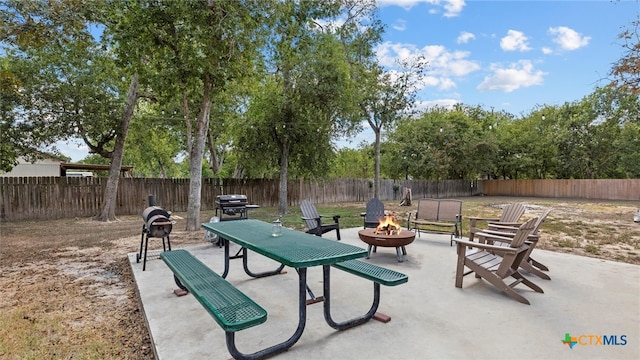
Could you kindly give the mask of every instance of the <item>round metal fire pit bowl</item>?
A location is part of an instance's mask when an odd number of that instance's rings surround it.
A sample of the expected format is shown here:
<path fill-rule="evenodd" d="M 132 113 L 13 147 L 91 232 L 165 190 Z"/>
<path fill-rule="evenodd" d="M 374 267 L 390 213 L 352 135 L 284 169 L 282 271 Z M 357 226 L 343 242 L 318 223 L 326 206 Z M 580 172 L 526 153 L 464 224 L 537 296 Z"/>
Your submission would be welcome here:
<path fill-rule="evenodd" d="M 405 246 L 413 242 L 415 238 L 415 233 L 409 230 L 402 230 L 399 234 L 395 235 L 375 234 L 376 229 L 370 228 L 358 231 L 358 233 L 361 240 L 368 244 L 368 254 L 367 258 L 369 258 L 373 247 L 373 252 L 376 252 L 378 246 L 383 247 L 395 247 L 396 249 L 397 256 L 399 263 L 404 261 L 403 255 L 406 255 L 406 251 Z"/>

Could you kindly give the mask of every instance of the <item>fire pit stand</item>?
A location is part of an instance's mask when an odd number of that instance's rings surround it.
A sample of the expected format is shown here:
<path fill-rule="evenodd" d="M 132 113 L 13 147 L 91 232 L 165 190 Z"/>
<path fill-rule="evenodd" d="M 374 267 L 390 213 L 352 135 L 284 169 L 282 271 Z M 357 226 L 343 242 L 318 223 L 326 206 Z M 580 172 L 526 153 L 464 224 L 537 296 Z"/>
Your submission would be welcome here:
<path fill-rule="evenodd" d="M 398 234 L 377 234 L 375 228 L 368 228 L 359 231 L 358 233 L 361 240 L 368 244 L 368 253 L 367 258 L 369 258 L 373 247 L 373 252 L 376 252 L 378 246 L 385 247 L 395 247 L 398 261 L 399 263 L 405 261 L 403 255 L 407 255 L 405 246 L 413 242 L 415 238 L 415 234 L 413 231 L 403 230 Z"/>

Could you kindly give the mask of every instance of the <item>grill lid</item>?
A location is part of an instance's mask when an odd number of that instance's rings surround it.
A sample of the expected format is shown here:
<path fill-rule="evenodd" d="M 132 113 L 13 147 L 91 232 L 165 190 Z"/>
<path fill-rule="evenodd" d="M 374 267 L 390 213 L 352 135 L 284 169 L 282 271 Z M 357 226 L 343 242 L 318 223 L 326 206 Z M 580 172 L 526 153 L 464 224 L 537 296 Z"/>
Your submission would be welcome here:
<path fill-rule="evenodd" d="M 246 206 L 247 204 L 247 199 L 246 195 L 240 195 L 234 194 L 232 195 L 220 195 L 216 196 L 216 201 L 215 199 L 216 204 L 218 204 L 222 206 Z"/>

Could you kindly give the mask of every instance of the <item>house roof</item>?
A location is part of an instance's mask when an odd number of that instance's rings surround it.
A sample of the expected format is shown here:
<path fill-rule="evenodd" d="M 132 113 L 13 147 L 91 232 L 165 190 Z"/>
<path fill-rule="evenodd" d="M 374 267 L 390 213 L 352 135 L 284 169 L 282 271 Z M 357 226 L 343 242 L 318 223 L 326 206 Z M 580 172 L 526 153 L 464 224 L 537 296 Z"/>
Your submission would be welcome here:
<path fill-rule="evenodd" d="M 61 162 L 60 165 L 61 171 L 64 175 L 67 170 L 87 170 L 91 171 L 98 170 L 109 170 L 110 165 L 95 164 L 89 164 L 71 163 Z M 130 172 L 133 168 L 133 166 L 121 166 L 120 172 L 123 174 Z"/>

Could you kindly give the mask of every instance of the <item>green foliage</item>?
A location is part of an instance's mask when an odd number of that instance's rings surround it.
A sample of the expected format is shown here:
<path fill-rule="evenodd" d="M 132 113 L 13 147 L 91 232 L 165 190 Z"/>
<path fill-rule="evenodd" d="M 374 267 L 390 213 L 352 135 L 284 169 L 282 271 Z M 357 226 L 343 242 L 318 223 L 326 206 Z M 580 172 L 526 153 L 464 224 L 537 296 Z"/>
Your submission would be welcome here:
<path fill-rule="evenodd" d="M 19 105 L 21 96 L 19 89 L 21 85 L 21 81 L 14 73 L 10 62 L 6 58 L 0 60 L 0 160 L 0 172 L 8 172 L 17 164 L 17 160 L 19 156 L 25 153 L 29 143 L 25 143 L 26 136 L 20 136 L 21 132 L 20 123 L 13 120 L 14 112 Z"/>
<path fill-rule="evenodd" d="M 328 174 L 330 178 L 372 178 L 374 174 L 374 163 L 373 150 L 371 146 L 368 146 L 357 149 L 344 148 L 339 150 L 338 151 L 330 166 L 330 171 Z"/>
<path fill-rule="evenodd" d="M 382 171 L 389 177 L 436 179 L 449 179 L 474 178 L 491 172 L 498 148 L 492 126 L 483 124 L 496 124 L 503 121 L 504 114 L 496 114 L 460 105 L 451 110 L 436 108 L 425 111 L 419 118 L 408 118 L 401 121 L 396 130 L 389 137 L 389 142 L 385 145 L 382 159 Z"/>
<path fill-rule="evenodd" d="M 188 173 L 181 172 L 177 160 L 180 156 L 184 157 L 184 138 L 181 131 L 182 120 L 162 114 L 157 104 L 141 103 L 131 121 L 128 135 L 126 139 L 125 150 L 123 160 L 123 165 L 133 165 L 133 176 L 140 177 L 165 178 L 188 177 Z"/>
<path fill-rule="evenodd" d="M 72 1 L 49 4 L 39 1 L 9 2 L 4 13 L 8 20 L 4 42 L 5 56 L 11 64 L 10 74 L 20 85 L 20 96 L 14 99 L 11 111 L 5 113 L 5 120 L 14 124 L 20 123 L 33 151 L 61 140 L 80 136 L 93 151 L 107 157 L 111 154 L 105 147 L 116 136 L 127 85 L 121 78 L 123 74 L 116 68 L 111 54 L 91 35 L 91 29 L 99 19 L 101 2 L 89 2 Z"/>
<path fill-rule="evenodd" d="M 615 65 L 620 86 L 598 88 L 580 100 L 555 106 L 543 105 L 517 119 L 513 115 L 461 104 L 450 109 L 436 108 L 408 117 L 415 98 L 409 76 L 416 76 L 425 68 L 416 65 L 405 77 L 393 78 L 376 63 L 374 48 L 385 28 L 375 16 L 375 1 L 287 1 L 133 2 L 124 0 L 43 2 L 35 0 L 3 2 L 0 40 L 0 171 L 10 171 L 19 156 L 36 154 L 39 149 L 72 137 L 81 137 L 102 160 L 90 157 L 94 163 L 108 163 L 120 126 L 122 111 L 131 74 L 140 73 L 140 95 L 158 102 L 139 103 L 129 131 L 123 164 L 133 165 L 136 176 L 163 177 L 188 177 L 190 168 L 187 160 L 194 136 L 207 132 L 207 147 L 201 167 L 204 177 L 348 177 L 375 178 L 376 144 L 335 151 L 332 142 L 337 136 L 346 137 L 367 123 L 380 137 L 380 176 L 390 178 L 456 179 L 463 178 L 640 178 L 640 110 L 633 64 L 637 57 L 637 35 L 628 31 L 621 36 L 630 51 Z M 210 116 L 198 124 L 193 120 L 207 114 L 206 97 L 210 97 Z M 104 30 L 103 36 L 95 39 L 96 30 Z"/>
<path fill-rule="evenodd" d="M 344 50 L 336 35 L 329 27 L 320 29 L 313 21 L 318 18 L 328 19 L 338 15 L 338 2 L 314 1 L 297 2 L 283 1 L 274 12 L 274 25 L 267 60 L 277 70 L 271 74 L 267 74 L 254 90 L 243 121 L 236 124 L 234 133 L 238 134 L 234 149 L 238 151 L 238 158 L 247 175 L 272 177 L 279 176 L 301 176 L 326 177 L 333 154 L 331 139 L 337 135 L 342 135 L 354 125 L 354 106 L 351 100 L 351 80 Z M 291 169 L 289 173 L 283 173 L 284 169 Z M 255 156 L 258 150 L 261 156 Z"/>
<path fill-rule="evenodd" d="M 630 25 L 630 27 L 624 30 L 619 34 L 618 38 L 622 41 L 621 46 L 624 52 L 621 58 L 614 62 L 609 74 L 612 78 L 610 87 L 626 92 L 631 93 L 636 95 L 640 94 L 640 43 L 639 38 L 640 14 L 636 18 Z"/>

